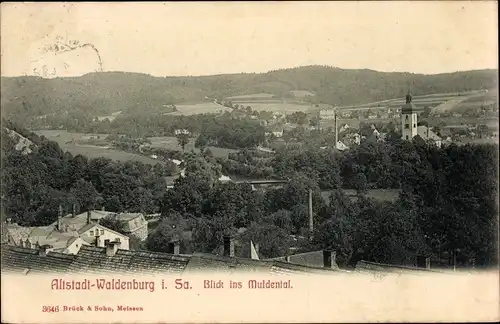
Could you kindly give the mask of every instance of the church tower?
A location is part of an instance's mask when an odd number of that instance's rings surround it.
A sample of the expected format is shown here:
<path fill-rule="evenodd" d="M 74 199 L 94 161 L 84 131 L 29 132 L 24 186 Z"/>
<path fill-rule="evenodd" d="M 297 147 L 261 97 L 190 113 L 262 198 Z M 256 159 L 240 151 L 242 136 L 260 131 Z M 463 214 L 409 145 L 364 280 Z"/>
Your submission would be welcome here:
<path fill-rule="evenodd" d="M 409 90 L 406 96 L 406 104 L 402 108 L 401 113 L 402 135 L 402 139 L 411 141 L 417 134 L 417 115 L 416 108 L 412 102 L 412 97 Z"/>

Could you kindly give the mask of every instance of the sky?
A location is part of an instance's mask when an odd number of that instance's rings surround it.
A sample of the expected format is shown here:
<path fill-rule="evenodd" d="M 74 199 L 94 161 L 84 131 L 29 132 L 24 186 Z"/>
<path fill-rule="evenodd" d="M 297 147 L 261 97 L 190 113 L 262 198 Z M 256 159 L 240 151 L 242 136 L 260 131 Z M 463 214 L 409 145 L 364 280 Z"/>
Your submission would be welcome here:
<path fill-rule="evenodd" d="M 497 1 L 354 2 L 304 2 L 222 2 L 132 3 L 1 3 L 1 76 L 36 75 L 48 77 L 76 76 L 101 70 L 96 51 L 100 55 L 103 71 L 120 71 L 146 73 L 156 76 L 210 75 L 227 73 L 258 72 L 308 65 L 326 65 L 349 69 L 366 69 L 430 74 L 497 67 L 498 48 Z M 45 47 L 51 44 L 66 44 L 76 40 L 81 44 L 92 44 L 84 47 L 72 46 L 71 51 L 55 54 Z"/>

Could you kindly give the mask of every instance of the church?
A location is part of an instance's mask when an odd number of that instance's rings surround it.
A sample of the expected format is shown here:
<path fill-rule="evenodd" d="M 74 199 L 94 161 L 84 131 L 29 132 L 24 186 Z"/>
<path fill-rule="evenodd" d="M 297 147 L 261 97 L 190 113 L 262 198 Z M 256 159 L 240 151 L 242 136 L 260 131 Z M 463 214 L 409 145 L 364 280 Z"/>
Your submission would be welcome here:
<path fill-rule="evenodd" d="M 431 143 L 441 148 L 442 139 L 426 126 L 421 125 L 420 127 L 418 124 L 418 108 L 412 102 L 412 97 L 409 91 L 406 96 L 406 101 L 405 105 L 401 108 L 401 120 L 402 138 L 403 140 L 412 141 L 418 137 L 428 143 Z"/>

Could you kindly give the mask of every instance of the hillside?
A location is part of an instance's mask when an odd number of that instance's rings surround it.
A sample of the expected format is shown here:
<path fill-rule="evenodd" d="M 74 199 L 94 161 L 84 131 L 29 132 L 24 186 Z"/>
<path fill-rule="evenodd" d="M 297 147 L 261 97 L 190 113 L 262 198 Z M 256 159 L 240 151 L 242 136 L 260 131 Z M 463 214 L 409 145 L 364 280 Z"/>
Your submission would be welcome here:
<path fill-rule="evenodd" d="M 211 101 L 207 98 L 222 98 L 260 93 L 272 94 L 280 97 L 292 95 L 293 91 L 310 92 L 316 95 L 308 100 L 336 105 L 354 105 L 394 98 L 403 97 L 409 85 L 414 95 L 456 92 L 496 88 L 497 82 L 497 70 L 481 70 L 432 75 L 426 75 L 406 73 L 390 73 L 367 70 L 351 70 L 322 66 L 309 66 L 257 74 L 241 74 L 187 77 L 155 77 L 145 74 L 118 72 L 106 72 L 89 74 L 79 77 L 67 78 L 44 79 L 37 77 L 1 77 L 1 100 L 2 116 L 22 120 L 30 117 L 70 112 L 88 114 L 92 116 L 104 115 L 119 111 L 141 110 L 146 111 L 171 104 L 190 104 Z"/>

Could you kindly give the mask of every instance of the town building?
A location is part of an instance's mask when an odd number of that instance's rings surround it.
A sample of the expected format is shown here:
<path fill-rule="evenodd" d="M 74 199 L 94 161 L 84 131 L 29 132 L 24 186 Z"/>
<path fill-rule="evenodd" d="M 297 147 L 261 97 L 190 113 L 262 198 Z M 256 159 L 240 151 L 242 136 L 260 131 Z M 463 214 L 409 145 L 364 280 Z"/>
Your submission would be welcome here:
<path fill-rule="evenodd" d="M 265 135 L 268 136 L 272 136 L 276 138 L 280 138 L 283 137 L 284 131 L 284 129 L 279 127 L 275 127 L 269 132 L 265 132 Z"/>
<path fill-rule="evenodd" d="M 129 249 L 129 238 L 125 235 L 98 224 L 100 219 L 110 214 L 109 212 L 92 210 L 87 211 L 86 213 L 76 214 L 75 208 L 73 208 L 73 213 L 63 216 L 62 208 L 60 208 L 57 221 L 47 226 L 31 227 L 26 227 L 13 223 L 8 220 L 5 226 L 7 237 L 7 243 L 14 246 L 23 247 L 34 249 L 45 247 L 46 252 L 50 251 L 68 254 L 76 254 L 82 246 L 89 245 L 104 246 L 106 242 L 120 241 L 123 249 Z"/>
<path fill-rule="evenodd" d="M 174 249 L 174 253 L 124 250 L 119 242 L 108 242 L 104 247 L 84 245 L 76 255 L 69 255 L 51 251 L 47 251 L 44 246 L 37 249 L 32 249 L 2 244 L 1 258 L 2 271 L 27 275 L 39 273 L 59 273 L 124 274 L 142 274 L 195 273 L 211 271 L 222 273 L 256 272 L 273 275 L 302 274 L 314 273 L 321 274 L 332 274 L 340 271 L 335 267 L 318 267 L 291 263 L 281 260 L 259 260 L 258 252 L 254 245 L 248 258 L 234 257 L 234 240 L 230 237 L 226 237 L 222 246 L 222 253 L 218 255 L 206 253 L 181 254 L 179 249 Z"/>
<path fill-rule="evenodd" d="M 409 91 L 406 96 L 406 104 L 402 107 L 401 112 L 402 135 L 402 139 L 411 141 L 418 133 L 417 126 L 417 110 L 416 106 L 412 102 L 412 97 Z"/>
<path fill-rule="evenodd" d="M 177 135 L 185 134 L 183 135 L 190 135 L 190 132 L 186 129 L 176 129 L 175 131 L 174 129 L 174 133 L 177 137 Z"/>
<path fill-rule="evenodd" d="M 117 218 L 122 224 L 123 231 L 126 235 L 130 237 L 134 236 L 143 242 L 147 238 L 148 234 L 148 222 L 145 217 L 142 213 L 123 213 L 121 214 L 117 214 Z"/>
<path fill-rule="evenodd" d="M 430 127 L 424 126 L 418 126 L 417 129 L 417 133 L 419 137 L 420 137 L 427 142 L 436 145 L 437 147 L 441 147 L 442 143 L 442 139 L 429 128 Z"/>
<path fill-rule="evenodd" d="M 441 147 L 442 143 L 442 139 L 436 134 L 428 127 L 422 125 L 418 127 L 418 115 L 419 111 L 417 107 L 412 103 L 412 97 L 409 91 L 406 96 L 406 104 L 402 107 L 401 112 L 402 140 L 413 141 L 416 136 L 425 142 Z"/>

